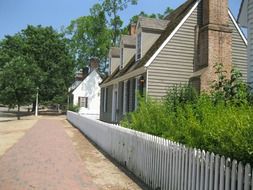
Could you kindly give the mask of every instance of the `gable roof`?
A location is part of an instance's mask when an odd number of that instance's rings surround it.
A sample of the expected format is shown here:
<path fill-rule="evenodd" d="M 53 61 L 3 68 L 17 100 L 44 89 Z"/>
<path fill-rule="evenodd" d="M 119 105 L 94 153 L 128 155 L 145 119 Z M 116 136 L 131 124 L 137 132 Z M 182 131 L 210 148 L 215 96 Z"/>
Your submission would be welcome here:
<path fill-rule="evenodd" d="M 142 28 L 154 29 L 159 30 L 163 30 L 165 29 L 169 22 L 169 20 L 162 20 L 154 18 L 150 18 L 141 16 L 139 16 L 138 22 L 137 26 L 138 25 Z"/>

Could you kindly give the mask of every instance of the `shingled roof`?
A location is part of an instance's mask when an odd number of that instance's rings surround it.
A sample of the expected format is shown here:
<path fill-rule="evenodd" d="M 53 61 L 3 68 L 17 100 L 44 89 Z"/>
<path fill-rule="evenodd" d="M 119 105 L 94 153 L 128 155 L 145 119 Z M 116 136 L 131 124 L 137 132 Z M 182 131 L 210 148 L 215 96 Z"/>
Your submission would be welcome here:
<path fill-rule="evenodd" d="M 141 28 L 155 29 L 160 30 L 164 30 L 167 26 L 169 22 L 169 20 L 162 20 L 154 18 L 151 18 L 140 16 L 138 22 Z"/>
<path fill-rule="evenodd" d="M 116 47 L 111 47 L 110 49 L 110 53 L 111 57 L 120 57 L 120 48 Z"/>
<path fill-rule="evenodd" d="M 136 36 L 134 35 L 122 35 L 121 38 L 121 40 L 124 45 L 135 46 L 136 46 Z"/>
<path fill-rule="evenodd" d="M 133 57 L 126 65 L 123 70 L 118 70 L 114 75 L 113 77 L 112 75 L 107 79 L 109 80 L 105 80 L 100 84 L 104 84 L 115 79 L 124 75 L 127 73 L 129 73 L 134 70 L 139 68 L 144 67 L 147 62 L 155 53 L 163 43 L 169 36 L 179 24 L 182 20 L 187 14 L 194 5 L 195 4 L 197 0 L 187 0 L 185 3 L 180 6 L 165 18 L 166 19 L 168 23 L 165 29 L 160 36 L 156 41 L 150 48 L 141 60 L 137 63 L 135 63 L 135 54 Z M 134 42 L 135 44 L 135 39 Z"/>

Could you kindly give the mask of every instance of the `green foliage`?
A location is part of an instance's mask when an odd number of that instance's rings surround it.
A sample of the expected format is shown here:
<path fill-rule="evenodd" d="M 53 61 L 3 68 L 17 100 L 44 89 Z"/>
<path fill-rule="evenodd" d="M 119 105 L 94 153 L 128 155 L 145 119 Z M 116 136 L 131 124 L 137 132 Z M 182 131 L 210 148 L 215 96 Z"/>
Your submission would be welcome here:
<path fill-rule="evenodd" d="M 184 144 L 190 147 L 194 147 L 212 152 L 245 162 L 253 164 L 253 110 L 251 105 L 247 98 L 249 93 L 245 88 L 246 85 L 240 81 L 240 74 L 234 70 L 231 75 L 231 79 L 226 79 L 221 76 L 213 85 L 214 91 L 210 94 L 202 94 L 198 97 L 195 92 L 191 87 L 182 85 L 173 87 L 163 101 L 155 101 L 150 99 L 146 100 L 142 99 L 136 112 L 131 113 L 121 122 L 122 126 L 162 137 Z"/>
<path fill-rule="evenodd" d="M 20 57 L 26 61 L 29 65 L 31 67 L 31 71 L 33 71 L 33 64 L 38 68 L 39 72 L 33 72 L 29 73 L 30 76 L 33 77 L 33 82 L 39 89 L 40 102 L 47 102 L 57 100 L 59 100 L 59 96 L 66 96 L 69 87 L 73 79 L 73 73 L 74 63 L 69 51 L 67 44 L 67 40 L 62 36 L 64 35 L 55 31 L 52 27 L 32 26 L 28 26 L 27 28 L 18 33 L 13 36 L 6 36 L 0 43 L 0 70 L 6 72 L 4 66 L 9 63 L 16 63 L 16 59 Z M 17 67 L 15 72 L 22 72 L 21 68 Z M 31 99 L 30 98 L 29 104 L 35 100 Z M 1 90 L 0 94 L 6 93 Z"/>
<path fill-rule="evenodd" d="M 1 91 L 0 96 L 0 102 L 4 104 L 9 106 L 11 108 L 15 108 L 13 107 L 18 106 L 18 112 L 20 107 L 20 106 L 29 104 L 34 98 L 35 100 L 36 90 L 36 83 L 35 83 L 37 75 L 39 74 L 39 70 L 38 66 L 34 63 L 32 59 L 25 57 L 15 57 L 9 62 L 7 62 L 3 67 L 1 72 L 0 70 L 0 87 Z M 18 115 L 18 120 L 19 118 L 19 113 Z"/>
<path fill-rule="evenodd" d="M 70 111 L 74 112 L 78 112 L 80 108 L 79 106 L 74 105 L 70 105 L 68 109 Z"/>
<path fill-rule="evenodd" d="M 189 85 L 176 85 L 172 87 L 172 88 L 169 92 L 166 97 L 166 101 L 169 111 L 171 108 L 173 112 L 177 107 L 178 105 L 182 105 L 188 103 L 192 103 L 192 104 L 196 103 L 198 96 L 196 90 Z"/>
<path fill-rule="evenodd" d="M 83 68 L 89 64 L 90 58 L 94 57 L 98 58 L 101 62 L 105 62 L 108 54 L 109 48 L 111 44 L 111 30 L 107 28 L 107 23 L 105 15 L 103 8 L 100 4 L 95 4 L 90 10 L 90 15 L 81 17 L 75 20 L 72 20 L 70 25 L 66 29 L 66 34 L 70 36 L 69 44 L 70 46 L 72 55 L 74 56 L 76 61 L 76 65 L 79 69 Z"/>
<path fill-rule="evenodd" d="M 112 45 L 114 46 L 118 45 L 120 34 L 121 36 L 121 28 L 123 24 L 123 22 L 120 17 L 119 14 L 119 12 L 124 10 L 125 9 L 126 9 L 129 4 L 133 4 L 133 5 L 137 4 L 138 0 L 103 0 L 102 6 L 105 11 L 109 17 L 109 22 L 112 29 Z"/>
<path fill-rule="evenodd" d="M 250 89 L 249 89 L 248 85 L 241 80 L 242 75 L 238 70 L 234 69 L 232 69 L 230 78 L 226 78 L 226 72 L 223 68 L 223 64 L 216 64 L 215 67 L 218 78 L 217 81 L 214 81 L 212 87 L 212 94 L 215 102 L 221 101 L 225 101 L 225 103 L 233 103 L 239 105 L 243 104 L 247 104 L 250 97 L 249 98 L 250 92 L 249 94 Z"/>

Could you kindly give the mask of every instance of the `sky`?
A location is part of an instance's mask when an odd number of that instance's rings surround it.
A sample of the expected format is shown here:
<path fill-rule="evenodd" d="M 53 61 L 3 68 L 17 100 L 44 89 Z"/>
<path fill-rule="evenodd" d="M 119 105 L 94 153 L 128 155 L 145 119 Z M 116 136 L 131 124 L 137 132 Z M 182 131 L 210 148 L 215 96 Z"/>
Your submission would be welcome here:
<path fill-rule="evenodd" d="M 28 25 L 32 25 L 53 26 L 56 30 L 60 31 L 62 26 L 68 26 L 71 20 L 75 19 L 81 16 L 89 15 L 89 9 L 96 3 L 101 2 L 101 0 L 0 0 L 0 39 L 4 39 L 4 35 L 12 35 L 18 32 L 23 29 Z M 125 25 L 129 20 L 132 16 L 137 14 L 141 11 L 151 14 L 152 13 L 163 13 L 166 7 L 170 7 L 174 9 L 187 0 L 139 0 L 138 5 L 131 5 L 125 10 L 120 13 Z M 229 0 L 229 6 L 234 16 L 237 18 L 238 13 L 241 2 L 241 0 Z"/>

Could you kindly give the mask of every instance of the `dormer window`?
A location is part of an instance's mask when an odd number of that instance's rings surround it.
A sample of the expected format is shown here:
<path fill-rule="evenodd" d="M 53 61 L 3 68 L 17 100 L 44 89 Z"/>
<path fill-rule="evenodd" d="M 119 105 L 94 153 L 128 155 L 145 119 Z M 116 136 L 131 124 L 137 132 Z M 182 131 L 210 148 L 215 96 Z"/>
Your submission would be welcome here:
<path fill-rule="evenodd" d="M 121 48 L 120 53 L 120 58 L 121 60 L 120 65 L 120 69 L 124 68 L 123 67 L 123 59 L 124 61 L 123 56 L 123 50 L 125 49 Z"/>
<path fill-rule="evenodd" d="M 138 33 L 137 38 L 136 53 L 136 60 L 142 59 L 141 58 L 141 33 L 142 32 Z"/>

